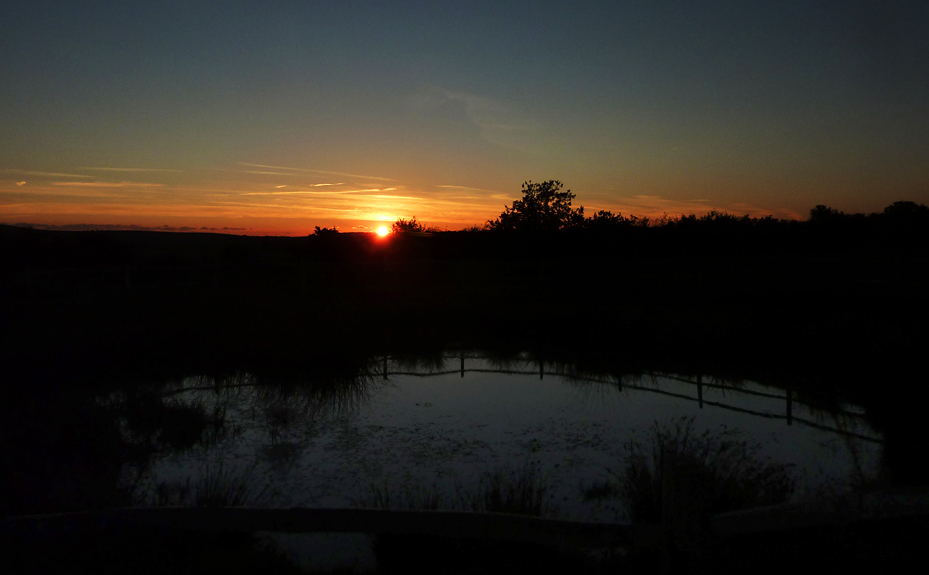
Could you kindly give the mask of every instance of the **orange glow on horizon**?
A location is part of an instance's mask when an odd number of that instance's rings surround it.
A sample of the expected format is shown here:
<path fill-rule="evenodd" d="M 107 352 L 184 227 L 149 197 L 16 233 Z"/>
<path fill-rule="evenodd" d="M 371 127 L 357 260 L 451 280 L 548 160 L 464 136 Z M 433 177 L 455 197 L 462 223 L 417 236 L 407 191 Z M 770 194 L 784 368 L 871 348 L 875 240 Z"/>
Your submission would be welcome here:
<path fill-rule="evenodd" d="M 127 171 L 108 178 L 91 171 L 104 168 L 50 167 L 46 170 L 10 168 L 0 170 L 0 223 L 64 229 L 148 229 L 166 231 L 296 236 L 312 235 L 315 225 L 353 233 L 378 233 L 378 237 L 387 237 L 392 222 L 416 213 L 421 223 L 437 229 L 460 230 L 492 220 L 519 197 L 518 180 L 486 183 L 478 187 L 466 187 L 467 182 L 453 184 L 409 183 L 399 178 L 386 187 L 367 181 L 374 177 L 308 177 L 301 181 L 295 168 L 278 168 L 259 175 L 234 164 L 211 170 L 160 172 L 158 168 Z M 585 215 L 604 210 L 654 219 L 693 214 L 700 216 L 714 209 L 732 214 L 803 220 L 807 213 L 806 200 L 763 205 L 753 203 L 735 184 L 719 187 L 728 199 L 714 199 L 713 193 L 684 195 L 685 184 L 671 186 L 666 196 L 634 184 L 616 192 L 601 185 L 589 184 L 577 189 L 573 207 L 585 207 Z M 812 184 L 804 188 L 804 195 L 843 209 L 866 212 L 878 209 L 894 200 L 890 197 L 850 207 L 848 202 L 839 202 Z M 774 195 L 774 188 L 760 190 Z M 386 235 L 377 229 L 387 227 Z"/>

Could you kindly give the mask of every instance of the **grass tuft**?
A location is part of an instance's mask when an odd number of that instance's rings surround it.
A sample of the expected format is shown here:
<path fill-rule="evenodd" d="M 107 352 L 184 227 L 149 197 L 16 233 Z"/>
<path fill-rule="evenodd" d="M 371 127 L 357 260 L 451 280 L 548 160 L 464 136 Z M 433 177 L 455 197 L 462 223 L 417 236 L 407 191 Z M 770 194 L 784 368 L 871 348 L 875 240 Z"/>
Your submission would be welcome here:
<path fill-rule="evenodd" d="M 541 472 L 539 462 L 526 462 L 520 470 L 497 470 L 486 474 L 479 484 L 478 489 L 470 494 L 470 509 L 476 511 L 541 516 L 549 511 L 545 497 L 549 487 Z"/>
<path fill-rule="evenodd" d="M 260 485 L 255 465 L 240 471 L 229 470 L 221 462 L 214 466 L 206 465 L 194 484 L 189 477 L 186 482 L 180 483 L 163 482 L 158 484 L 155 491 L 153 504 L 157 506 L 226 507 L 248 506 L 253 507 L 269 505 L 272 495 L 267 485 Z"/>
<path fill-rule="evenodd" d="M 536 462 L 528 462 L 519 469 L 499 469 L 486 473 L 476 485 L 470 489 L 456 484 L 449 493 L 436 486 L 408 485 L 402 490 L 391 489 L 388 485 L 369 487 L 370 496 L 359 504 L 364 507 L 385 509 L 447 510 L 504 513 L 538 516 L 551 514 L 555 512 L 546 502 L 547 482 L 541 471 L 540 464 Z"/>
<path fill-rule="evenodd" d="M 760 446 L 738 438 L 738 432 L 724 429 L 720 432 L 705 431 L 698 434 L 694 429 L 693 418 L 682 418 L 665 425 L 654 424 L 646 441 L 631 440 L 626 446 L 627 458 L 623 471 L 617 474 L 615 484 L 593 487 L 585 496 L 592 497 L 605 492 L 616 494 L 626 506 L 631 521 L 635 523 L 672 524 L 704 520 L 713 514 L 739 509 L 782 503 L 793 493 L 796 483 L 790 472 L 792 466 L 763 460 L 759 456 Z"/>

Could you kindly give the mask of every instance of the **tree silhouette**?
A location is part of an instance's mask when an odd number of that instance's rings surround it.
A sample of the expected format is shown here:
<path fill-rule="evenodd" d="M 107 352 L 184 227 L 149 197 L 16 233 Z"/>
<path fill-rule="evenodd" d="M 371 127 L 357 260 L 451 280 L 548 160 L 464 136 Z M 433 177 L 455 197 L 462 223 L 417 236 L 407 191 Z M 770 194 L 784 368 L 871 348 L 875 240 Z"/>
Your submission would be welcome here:
<path fill-rule="evenodd" d="M 896 222 L 917 223 L 925 224 L 929 222 L 929 207 L 910 201 L 898 201 L 884 208 L 883 213 L 884 217 Z"/>
<path fill-rule="evenodd" d="M 392 224 L 391 231 L 392 233 L 411 232 L 422 232 L 426 231 L 425 226 L 417 220 L 416 216 L 412 216 L 409 220 L 401 218 L 397 220 Z"/>
<path fill-rule="evenodd" d="M 621 226 L 627 226 L 635 224 L 635 220 L 630 219 L 623 217 L 622 213 L 615 214 L 611 211 L 607 210 L 600 210 L 585 220 L 585 226 L 587 229 L 600 230 L 608 230 L 615 229 Z"/>
<path fill-rule="evenodd" d="M 575 196 L 570 190 L 560 191 L 563 185 L 559 180 L 549 180 L 541 183 L 523 182 L 523 199 L 514 201 L 496 220 L 488 221 L 488 228 L 494 230 L 555 230 L 581 226 L 584 222 L 583 207 L 572 209 L 571 203 Z"/>
<path fill-rule="evenodd" d="M 810 212 L 809 222 L 817 224 L 826 224 L 836 222 L 848 218 L 848 215 L 841 211 L 819 204 L 814 207 Z"/>

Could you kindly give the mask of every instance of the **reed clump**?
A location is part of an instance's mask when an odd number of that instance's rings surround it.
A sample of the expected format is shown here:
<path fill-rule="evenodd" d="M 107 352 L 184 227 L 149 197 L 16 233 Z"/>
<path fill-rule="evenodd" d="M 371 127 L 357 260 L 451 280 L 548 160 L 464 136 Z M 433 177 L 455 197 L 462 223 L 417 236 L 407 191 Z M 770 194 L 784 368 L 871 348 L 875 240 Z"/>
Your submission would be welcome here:
<path fill-rule="evenodd" d="M 571 547 L 528 542 L 475 539 L 445 535 L 387 535 L 373 536 L 372 542 L 380 573 L 428 572 L 433 573 L 475 573 L 520 572 L 543 573 L 589 572 L 616 572 L 608 564 Z M 403 509 L 503 513 L 536 516 L 556 516 L 558 510 L 549 503 L 549 485 L 539 461 L 528 461 L 518 468 L 500 468 L 487 472 L 476 482 L 468 487 L 457 484 L 444 490 L 440 485 L 409 484 L 400 489 L 392 489 L 387 485 L 370 488 L 370 496 L 359 504 L 365 507 L 385 509 Z"/>
<path fill-rule="evenodd" d="M 386 509 L 444 510 L 518 514 L 534 516 L 552 515 L 558 511 L 548 503 L 549 486 L 538 461 L 529 461 L 519 468 L 500 468 L 486 472 L 476 485 L 470 488 L 457 483 L 448 490 L 444 490 L 437 485 L 426 486 L 419 484 L 406 485 L 401 489 L 395 489 L 387 485 L 369 487 L 369 497 L 359 503 L 364 507 Z"/>
<path fill-rule="evenodd" d="M 520 469 L 498 470 L 485 474 L 476 489 L 470 493 L 470 507 L 471 511 L 506 513 L 536 516 L 547 515 L 555 511 L 549 504 L 546 498 L 549 488 L 538 462 L 528 462 Z"/>
<path fill-rule="evenodd" d="M 791 473 L 791 465 L 772 462 L 760 456 L 760 445 L 741 439 L 740 432 L 723 428 L 719 431 L 696 432 L 693 418 L 684 417 L 665 425 L 655 422 L 644 441 L 634 437 L 626 445 L 626 458 L 623 469 L 614 475 L 611 481 L 593 487 L 585 492 L 587 499 L 605 495 L 618 498 L 624 503 L 631 522 L 671 525 L 706 521 L 713 514 L 739 509 L 783 503 L 793 494 L 796 482 Z"/>
<path fill-rule="evenodd" d="M 157 506 L 224 507 L 234 507 L 247 506 L 252 507 L 267 506 L 271 501 L 272 495 L 267 484 L 262 484 L 255 465 L 239 470 L 227 468 L 222 461 L 217 464 L 205 466 L 194 482 L 189 478 L 184 482 L 163 482 L 158 484 L 153 495 L 153 504 Z"/>

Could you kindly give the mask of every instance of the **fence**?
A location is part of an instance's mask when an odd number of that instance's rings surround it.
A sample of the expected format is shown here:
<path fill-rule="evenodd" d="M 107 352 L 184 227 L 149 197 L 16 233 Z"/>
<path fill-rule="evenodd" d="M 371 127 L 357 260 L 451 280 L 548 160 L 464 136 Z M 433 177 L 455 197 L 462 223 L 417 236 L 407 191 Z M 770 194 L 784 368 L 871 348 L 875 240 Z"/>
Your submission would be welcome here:
<path fill-rule="evenodd" d="M 784 395 L 779 395 L 741 388 L 736 386 L 705 383 L 701 375 L 695 380 L 669 375 L 660 374 L 656 376 L 696 386 L 697 397 L 695 397 L 647 386 L 625 383 L 620 380 L 606 380 L 598 378 L 573 375 L 562 371 L 545 371 L 545 362 L 539 361 L 539 371 L 496 369 L 465 369 L 465 357 L 460 355 L 460 369 L 422 372 L 412 371 L 388 371 L 388 355 L 384 357 L 382 370 L 379 374 L 385 379 L 398 375 L 418 377 L 429 377 L 454 374 L 459 374 L 463 378 L 466 373 L 495 373 L 517 375 L 533 375 L 538 374 L 540 379 L 550 376 L 584 382 L 618 386 L 619 388 L 659 394 L 689 401 L 696 401 L 702 410 L 705 405 L 771 419 L 783 419 L 789 426 L 795 422 L 807 426 L 875 443 L 883 443 L 883 439 L 864 435 L 824 425 L 810 420 L 797 417 L 793 414 L 795 400 L 793 391 L 787 388 Z M 785 402 L 784 415 L 753 410 L 704 399 L 703 392 L 704 388 L 722 389 L 737 393 L 781 400 Z M 864 418 L 864 413 L 844 410 L 835 410 L 831 413 L 857 418 Z M 802 405 L 812 406 L 798 402 Z"/>
<path fill-rule="evenodd" d="M 805 426 L 874 443 L 885 443 L 882 438 L 869 436 L 825 425 L 794 415 L 794 403 L 814 407 L 794 399 L 792 390 L 788 389 L 781 395 L 745 389 L 732 385 L 724 385 L 703 382 L 702 376 L 692 380 L 672 375 L 660 374 L 655 376 L 692 385 L 696 388 L 696 397 L 622 381 L 572 375 L 561 371 L 545 371 L 545 362 L 539 361 L 539 371 L 532 371 L 513 369 L 496 369 L 476 368 L 466 369 L 464 356 L 460 354 L 460 368 L 455 370 L 432 370 L 418 371 L 389 369 L 389 356 L 383 356 L 381 363 L 382 368 L 376 375 L 386 380 L 393 376 L 403 376 L 424 378 L 458 374 L 463 378 L 467 373 L 491 373 L 513 375 L 539 375 L 540 380 L 547 376 L 583 382 L 615 386 L 619 388 L 658 394 L 698 403 L 702 410 L 704 405 L 765 418 L 783 420 L 790 426 L 795 422 Z M 764 412 L 704 399 L 703 394 L 704 388 L 719 389 L 742 394 L 785 401 L 785 410 L 783 414 Z M 215 391 L 217 386 L 190 386 L 171 390 L 163 395 L 175 395 L 190 391 Z M 864 413 L 839 409 L 830 411 L 834 414 L 855 418 L 866 418 Z M 227 385 L 222 387 L 259 387 L 261 383 L 248 383 L 246 384 Z M 471 355 L 468 359 L 480 359 L 480 356 Z M 369 377 L 376 374 L 368 372 Z"/>

